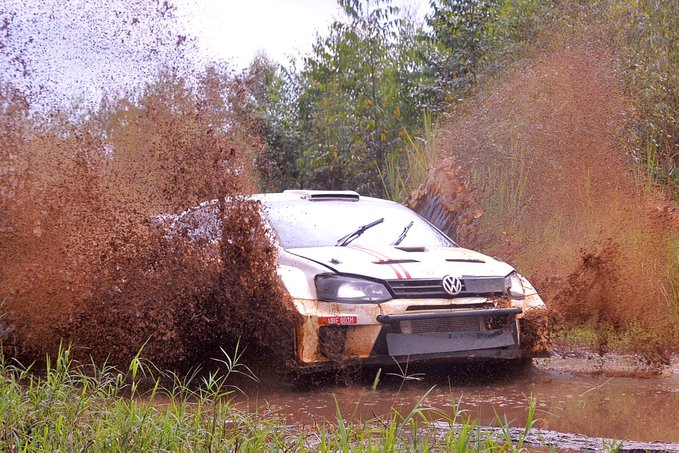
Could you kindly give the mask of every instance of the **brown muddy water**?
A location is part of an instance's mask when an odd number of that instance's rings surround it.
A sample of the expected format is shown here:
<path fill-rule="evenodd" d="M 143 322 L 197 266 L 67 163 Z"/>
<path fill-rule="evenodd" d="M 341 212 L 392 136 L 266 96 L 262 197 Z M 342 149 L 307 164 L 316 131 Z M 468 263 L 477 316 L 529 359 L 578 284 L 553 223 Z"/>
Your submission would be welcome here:
<path fill-rule="evenodd" d="M 243 393 L 235 398 L 245 410 L 276 414 L 295 426 L 309 426 L 335 420 L 338 406 L 344 419 L 366 421 L 379 417 L 386 420 L 392 408 L 407 414 L 420 399 L 427 395 L 422 406 L 443 409 L 451 415 L 456 405 L 482 426 L 499 426 L 497 415 L 510 421 L 512 427 L 523 427 L 527 418 L 530 394 L 536 398 L 537 428 L 565 433 L 575 433 L 586 436 L 646 442 L 679 442 L 679 356 L 673 356 L 672 364 L 656 375 L 645 374 L 634 359 L 580 355 L 535 360 L 533 365 L 519 370 L 508 371 L 500 367 L 464 367 L 408 370 L 411 379 L 406 380 L 383 369 L 376 389 L 372 390 L 375 372 L 350 377 L 351 383 L 335 383 L 303 388 L 274 379 L 265 379 L 258 383 L 238 383 Z"/>

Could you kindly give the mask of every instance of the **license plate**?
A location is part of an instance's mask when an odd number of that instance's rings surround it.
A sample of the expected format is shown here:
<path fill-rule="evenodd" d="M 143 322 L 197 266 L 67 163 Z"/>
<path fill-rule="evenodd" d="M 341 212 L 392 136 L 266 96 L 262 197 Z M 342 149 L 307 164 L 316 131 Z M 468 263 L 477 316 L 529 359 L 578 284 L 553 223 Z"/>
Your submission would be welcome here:
<path fill-rule="evenodd" d="M 324 325 L 346 325 L 357 324 L 357 316 L 332 316 L 330 317 L 323 317 L 319 318 L 319 324 Z"/>

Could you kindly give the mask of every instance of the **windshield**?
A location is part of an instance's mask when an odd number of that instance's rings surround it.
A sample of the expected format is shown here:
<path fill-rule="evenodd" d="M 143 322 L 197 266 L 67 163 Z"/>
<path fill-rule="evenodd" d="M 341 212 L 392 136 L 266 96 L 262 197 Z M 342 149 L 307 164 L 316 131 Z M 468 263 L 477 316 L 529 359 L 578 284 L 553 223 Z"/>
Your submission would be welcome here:
<path fill-rule="evenodd" d="M 320 201 L 298 200 L 270 202 L 264 202 L 264 213 L 278 237 L 281 246 L 286 249 L 311 247 L 334 246 L 353 233 L 360 232 L 362 227 L 375 223 L 350 239 L 350 245 L 397 245 L 401 247 L 422 247 L 453 246 L 453 242 L 410 209 L 395 203 L 367 200 L 363 198 L 359 201 L 342 201 L 334 200 Z M 376 223 L 377 219 L 385 219 Z"/>

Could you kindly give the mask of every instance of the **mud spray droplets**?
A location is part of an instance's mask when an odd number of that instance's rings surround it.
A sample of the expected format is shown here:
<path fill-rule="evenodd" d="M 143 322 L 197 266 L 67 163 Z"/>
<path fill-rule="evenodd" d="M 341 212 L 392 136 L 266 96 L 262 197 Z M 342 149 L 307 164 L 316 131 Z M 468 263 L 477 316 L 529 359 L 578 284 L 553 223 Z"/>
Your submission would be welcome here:
<path fill-rule="evenodd" d="M 289 299 L 277 279 L 274 266 L 275 252 L 265 239 L 258 207 L 240 197 L 218 205 L 223 239 L 207 250 L 179 235 L 168 234 L 168 214 L 179 212 L 207 199 L 244 196 L 253 188 L 250 165 L 258 149 L 257 141 L 231 112 L 223 99 L 238 98 L 228 75 L 214 70 L 199 75 L 191 87 L 183 78 L 168 75 L 159 78 L 135 103 L 125 98 L 110 104 L 80 124 L 36 122 L 28 117 L 28 101 L 15 93 L 5 90 L 2 102 L 2 152 L 0 240 L 0 299 L 4 300 L 0 332 L 5 352 L 29 362 L 56 352 L 60 342 L 71 343 L 78 356 L 125 366 L 143 346 L 143 356 L 163 368 L 180 369 L 195 365 L 222 347 L 228 350 L 238 341 L 279 361 L 291 358 L 293 324 Z"/>

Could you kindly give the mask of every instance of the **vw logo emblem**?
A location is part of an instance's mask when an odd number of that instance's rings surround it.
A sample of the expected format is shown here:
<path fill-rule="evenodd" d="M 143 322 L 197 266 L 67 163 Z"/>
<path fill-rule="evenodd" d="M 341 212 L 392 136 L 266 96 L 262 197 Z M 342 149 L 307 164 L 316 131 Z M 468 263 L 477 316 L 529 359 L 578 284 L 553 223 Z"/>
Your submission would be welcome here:
<path fill-rule="evenodd" d="M 442 280 L 442 285 L 444 290 L 449 294 L 453 296 L 459 294 L 462 290 L 462 281 L 458 278 L 450 275 L 446 275 Z"/>

